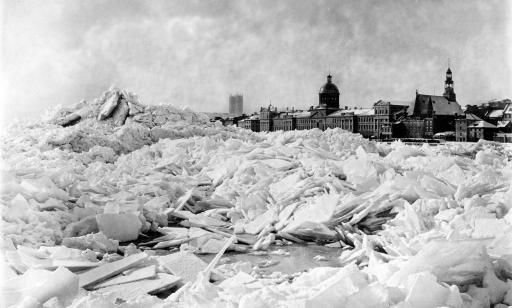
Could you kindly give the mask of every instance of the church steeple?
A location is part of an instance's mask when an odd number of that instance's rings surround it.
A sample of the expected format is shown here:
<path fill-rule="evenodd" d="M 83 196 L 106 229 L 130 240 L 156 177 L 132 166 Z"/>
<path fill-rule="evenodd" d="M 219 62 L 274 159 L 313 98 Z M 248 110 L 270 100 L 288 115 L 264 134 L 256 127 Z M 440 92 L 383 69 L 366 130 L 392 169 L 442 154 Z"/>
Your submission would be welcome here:
<path fill-rule="evenodd" d="M 446 77 L 444 86 L 445 90 L 443 96 L 447 98 L 450 101 L 456 101 L 456 95 L 454 91 L 454 82 L 452 78 L 452 72 L 448 64 L 448 68 L 446 72 Z"/>

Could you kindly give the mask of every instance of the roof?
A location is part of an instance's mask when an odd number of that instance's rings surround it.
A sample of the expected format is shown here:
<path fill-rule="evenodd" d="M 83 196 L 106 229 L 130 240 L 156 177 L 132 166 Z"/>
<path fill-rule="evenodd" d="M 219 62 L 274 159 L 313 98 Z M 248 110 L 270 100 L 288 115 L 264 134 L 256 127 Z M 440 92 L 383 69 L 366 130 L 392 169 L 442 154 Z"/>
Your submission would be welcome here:
<path fill-rule="evenodd" d="M 504 114 L 512 114 L 512 104 L 507 104 L 507 105 L 504 110 Z"/>
<path fill-rule="evenodd" d="M 482 121 L 482 119 L 476 115 L 472 113 L 467 113 L 466 112 L 465 117 L 467 120 L 471 120 Z"/>
<path fill-rule="evenodd" d="M 502 109 L 494 109 L 496 110 L 491 110 L 487 113 L 487 117 L 492 118 L 499 118 L 503 117 L 504 110 Z"/>
<path fill-rule="evenodd" d="M 446 97 L 442 96 L 431 95 L 421 94 L 417 94 L 416 97 L 414 114 L 427 114 L 428 112 L 429 101 L 433 102 L 432 103 L 432 111 L 437 115 L 462 115 L 463 113 L 461 106 L 456 102 L 450 102 Z M 417 107 L 420 110 L 416 110 Z"/>
<path fill-rule="evenodd" d="M 468 128 L 496 128 L 496 126 L 492 124 L 485 121 L 475 121 L 475 122 L 469 125 L 468 124 Z"/>
<path fill-rule="evenodd" d="M 511 124 L 511 121 L 498 121 L 497 126 L 498 128 L 502 128 L 506 127 Z"/>
<path fill-rule="evenodd" d="M 365 108 L 363 109 L 354 109 L 353 111 L 355 115 L 362 116 L 368 115 L 368 116 L 376 114 L 375 113 L 373 108 Z"/>
<path fill-rule="evenodd" d="M 343 109 L 336 111 L 328 115 L 328 117 L 332 117 L 347 116 L 351 116 L 355 114 L 354 111 L 354 109 Z"/>
<path fill-rule="evenodd" d="M 294 117 L 303 118 L 308 117 L 310 116 L 310 112 L 306 111 L 302 111 L 300 112 L 296 112 L 291 115 Z"/>
<path fill-rule="evenodd" d="M 320 89 L 319 93 L 322 94 L 338 94 L 340 93 L 337 87 L 333 82 L 332 84 L 332 77 L 333 76 L 329 75 L 327 77 L 327 83 L 323 85 Z"/>
<path fill-rule="evenodd" d="M 411 105 L 411 101 L 407 101 L 391 100 L 380 100 L 373 104 L 376 105 L 381 105 L 386 104 L 402 106 L 409 106 Z"/>
<path fill-rule="evenodd" d="M 380 105 L 387 104 L 395 106 L 407 106 L 408 108 L 406 109 L 407 115 L 412 115 L 413 113 L 414 108 L 415 104 L 415 100 L 406 101 L 398 100 L 379 100 L 378 102 L 374 103 L 374 107 L 376 105 Z"/>

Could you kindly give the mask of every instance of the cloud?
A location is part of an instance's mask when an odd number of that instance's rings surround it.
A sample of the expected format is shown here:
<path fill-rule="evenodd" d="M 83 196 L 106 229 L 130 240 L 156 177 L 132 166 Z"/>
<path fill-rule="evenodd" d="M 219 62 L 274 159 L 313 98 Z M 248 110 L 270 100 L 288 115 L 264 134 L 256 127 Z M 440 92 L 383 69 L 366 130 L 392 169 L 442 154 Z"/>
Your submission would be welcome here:
<path fill-rule="evenodd" d="M 342 92 L 341 105 L 369 106 L 379 98 L 412 99 L 415 89 L 430 93 L 441 93 L 447 58 L 451 57 L 458 98 L 464 104 L 511 95 L 511 69 L 507 62 L 506 30 L 508 17 L 505 1 L 337 1 L 46 1 L 6 1 L 3 42 L 4 97 L 10 108 L 3 107 L 4 115 L 10 117 L 25 114 L 39 114 L 44 108 L 58 104 L 72 104 L 83 98 L 92 99 L 113 84 L 138 93 L 147 104 L 163 102 L 189 106 L 196 110 L 226 111 L 228 94 L 238 92 L 244 93 L 246 110 L 252 111 L 271 100 L 277 106 L 307 107 L 317 103 L 317 92 L 330 68 Z"/>

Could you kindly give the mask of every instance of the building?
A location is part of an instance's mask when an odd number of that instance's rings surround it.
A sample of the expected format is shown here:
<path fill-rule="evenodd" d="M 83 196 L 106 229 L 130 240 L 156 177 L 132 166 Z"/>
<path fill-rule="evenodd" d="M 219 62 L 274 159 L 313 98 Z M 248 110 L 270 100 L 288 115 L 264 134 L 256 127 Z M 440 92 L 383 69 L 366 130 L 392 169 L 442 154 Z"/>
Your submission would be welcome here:
<path fill-rule="evenodd" d="M 410 117 L 412 118 L 407 118 L 402 120 L 401 122 L 403 126 L 405 132 L 400 136 L 396 136 L 396 137 L 419 138 L 425 138 L 425 136 L 433 136 L 431 129 L 431 118 L 414 118 Z"/>
<path fill-rule="evenodd" d="M 501 142 L 509 142 L 510 135 L 512 132 L 512 101 L 507 99 L 503 100 L 494 100 L 478 105 L 466 105 L 465 115 L 457 119 L 456 120 L 456 141 L 478 141 L 478 139 L 494 140 Z M 495 134 L 495 136 L 491 136 L 491 134 Z"/>
<path fill-rule="evenodd" d="M 243 128 L 251 130 L 255 132 L 259 132 L 260 130 L 260 115 L 256 114 L 239 121 L 238 124 L 238 126 Z"/>
<path fill-rule="evenodd" d="M 375 112 L 373 108 L 366 108 L 362 109 L 354 109 L 354 113 L 356 117 L 356 127 L 355 132 L 360 133 L 363 137 L 368 138 L 374 136 L 375 128 L 374 120 Z"/>
<path fill-rule="evenodd" d="M 455 141 L 464 142 L 470 141 L 474 141 L 469 136 L 469 126 L 473 123 L 477 121 L 483 121 L 482 118 L 481 118 L 476 115 L 472 113 L 467 112 L 464 116 L 456 119 L 455 122 Z"/>
<path fill-rule="evenodd" d="M 480 121 L 476 121 L 472 123 L 468 126 L 468 141 L 477 141 L 481 139 L 488 140 L 493 140 L 495 134 L 497 130 L 497 126 L 488 122 L 482 120 Z"/>
<path fill-rule="evenodd" d="M 236 94 L 234 95 L 230 95 L 229 98 L 229 115 L 233 117 L 236 116 L 241 116 L 243 113 L 243 96 L 240 94 Z"/>
<path fill-rule="evenodd" d="M 240 121 L 246 118 L 245 114 L 240 116 L 228 117 L 225 119 L 224 120 L 223 125 L 228 126 L 234 125 L 238 126 L 239 121 Z"/>
<path fill-rule="evenodd" d="M 416 93 L 413 111 L 409 120 L 404 122 L 407 132 L 406 134 L 412 138 L 432 138 L 436 133 L 455 132 L 455 119 L 464 115 L 464 113 L 461 107 L 456 100 L 456 96 L 454 89 L 451 69 L 446 70 L 445 91 L 442 96 L 433 95 Z"/>
<path fill-rule="evenodd" d="M 505 121 L 512 121 L 512 103 L 509 98 L 507 101 L 507 104 L 504 109 L 503 116 L 502 120 Z"/>
<path fill-rule="evenodd" d="M 274 107 L 270 104 L 267 108 L 263 107 L 260 110 L 260 131 L 273 131 L 273 120 L 274 118 L 277 114 L 277 107 Z"/>
<path fill-rule="evenodd" d="M 374 104 L 374 136 L 380 139 L 387 139 L 393 137 L 393 127 L 397 128 L 395 122 L 407 116 L 407 109 L 409 108 L 409 104 L 404 102 L 404 103 L 393 102 L 389 101 L 380 100 Z"/>
<path fill-rule="evenodd" d="M 323 130 L 331 128 L 339 128 L 356 133 L 360 133 L 363 137 L 384 139 L 397 138 L 414 138 L 421 139 L 442 138 L 460 141 L 476 141 L 480 139 L 495 140 L 506 142 L 512 141 L 512 102 L 508 99 L 499 101 L 495 100 L 479 105 L 468 105 L 464 112 L 456 99 L 452 70 L 447 68 L 443 96 L 417 93 L 412 101 L 396 101 L 380 100 L 373 104 L 373 108 L 340 108 L 340 92 L 329 73 L 326 83 L 320 88 L 318 95 L 318 106 L 311 106 L 307 111 L 279 110 L 271 105 L 260 109 L 259 118 L 253 117 L 240 121 L 240 126 L 255 131 L 273 131 L 304 130 L 317 128 Z"/>
<path fill-rule="evenodd" d="M 325 124 L 326 128 L 340 128 L 352 132 L 356 132 L 357 128 L 357 117 L 354 112 L 354 110 L 350 110 L 346 108 L 334 112 L 325 117 Z"/>
<path fill-rule="evenodd" d="M 332 81 L 332 77 L 329 73 L 327 77 L 327 82 L 320 88 L 318 105 L 315 107 L 311 106 L 307 113 L 300 113 L 295 116 L 296 120 L 296 126 L 292 129 L 298 129 L 298 130 L 318 128 L 319 129 L 324 130 L 330 127 L 334 127 L 333 123 L 336 123 L 332 116 L 328 117 L 330 115 L 340 110 L 339 105 L 339 100 L 340 92 L 337 86 Z"/>

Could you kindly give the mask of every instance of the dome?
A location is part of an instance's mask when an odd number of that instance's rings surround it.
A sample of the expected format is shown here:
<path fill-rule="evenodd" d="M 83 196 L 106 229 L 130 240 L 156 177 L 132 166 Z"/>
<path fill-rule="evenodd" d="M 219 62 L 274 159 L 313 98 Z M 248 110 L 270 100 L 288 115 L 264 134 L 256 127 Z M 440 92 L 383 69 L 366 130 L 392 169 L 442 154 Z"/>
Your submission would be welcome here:
<path fill-rule="evenodd" d="M 337 87 L 333 82 L 332 84 L 332 77 L 333 76 L 329 75 L 327 77 L 327 83 L 323 85 L 320 89 L 320 94 L 340 94 L 340 93 Z"/>

